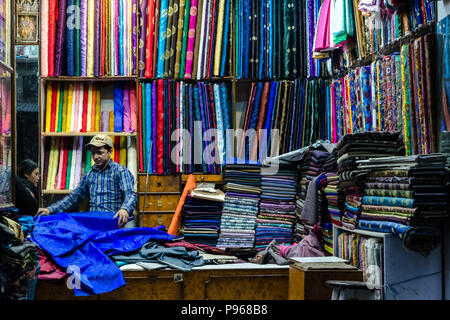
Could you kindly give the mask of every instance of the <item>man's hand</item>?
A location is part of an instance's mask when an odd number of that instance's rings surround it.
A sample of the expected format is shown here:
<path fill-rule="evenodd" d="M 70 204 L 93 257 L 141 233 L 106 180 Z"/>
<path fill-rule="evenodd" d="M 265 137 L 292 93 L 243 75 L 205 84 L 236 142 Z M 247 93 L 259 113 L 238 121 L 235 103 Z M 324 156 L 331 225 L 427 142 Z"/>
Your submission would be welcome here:
<path fill-rule="evenodd" d="M 45 208 L 39 208 L 36 214 L 34 215 L 37 216 L 39 215 L 44 216 L 49 215 L 50 213 L 49 209 Z"/>
<path fill-rule="evenodd" d="M 118 227 L 121 228 L 128 222 L 129 215 L 126 209 L 120 209 L 115 215 L 113 218 L 115 218 L 114 219 L 118 217 L 119 218 L 118 223 Z"/>

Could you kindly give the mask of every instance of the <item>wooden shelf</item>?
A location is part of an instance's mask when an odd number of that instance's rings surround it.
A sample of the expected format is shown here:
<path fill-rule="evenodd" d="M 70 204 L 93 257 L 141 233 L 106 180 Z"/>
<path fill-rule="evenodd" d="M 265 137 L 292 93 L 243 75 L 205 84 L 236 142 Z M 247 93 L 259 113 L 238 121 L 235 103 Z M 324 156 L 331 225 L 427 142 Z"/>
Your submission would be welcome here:
<path fill-rule="evenodd" d="M 95 81 L 99 82 L 106 81 L 135 81 L 137 78 L 136 74 L 132 76 L 114 76 L 96 77 L 92 77 L 70 76 L 48 77 L 42 77 L 41 75 L 40 79 L 44 81 L 68 81 L 72 82 L 79 81 Z"/>
<path fill-rule="evenodd" d="M 68 194 L 72 192 L 74 190 L 42 190 L 42 194 Z"/>
<path fill-rule="evenodd" d="M 41 135 L 45 137 L 46 136 L 52 137 L 57 136 L 93 136 L 99 134 L 105 134 L 111 136 L 135 136 L 138 134 L 135 132 L 42 132 Z"/>
<path fill-rule="evenodd" d="M 388 235 L 390 234 L 388 233 L 378 232 L 366 230 L 358 229 L 349 229 L 342 226 L 339 226 L 333 225 L 334 227 L 343 231 L 367 236 L 379 238 L 383 238 Z"/>

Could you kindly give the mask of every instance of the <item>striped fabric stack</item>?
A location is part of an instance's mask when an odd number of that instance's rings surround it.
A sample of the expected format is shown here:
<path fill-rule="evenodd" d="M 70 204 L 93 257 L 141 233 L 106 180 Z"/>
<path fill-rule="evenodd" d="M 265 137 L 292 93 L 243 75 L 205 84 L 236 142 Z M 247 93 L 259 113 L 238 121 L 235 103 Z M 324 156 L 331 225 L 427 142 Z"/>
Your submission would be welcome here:
<path fill-rule="evenodd" d="M 261 190 L 261 184 L 260 165 L 253 165 L 227 164 L 225 167 L 224 180 L 225 200 L 223 208 L 220 229 L 220 234 L 217 247 L 222 249 L 229 248 L 254 248 L 256 217 L 257 219 Z"/>
<path fill-rule="evenodd" d="M 275 239 L 277 243 L 291 244 L 293 241 L 292 234 L 293 226 L 295 219 L 295 205 L 296 187 L 297 173 L 295 168 L 292 170 L 280 168 L 277 173 L 273 173 L 265 174 L 263 166 L 261 181 L 261 199 L 259 205 L 259 213 L 256 222 L 256 229 L 255 248 L 261 249 L 268 245 L 271 241 Z"/>

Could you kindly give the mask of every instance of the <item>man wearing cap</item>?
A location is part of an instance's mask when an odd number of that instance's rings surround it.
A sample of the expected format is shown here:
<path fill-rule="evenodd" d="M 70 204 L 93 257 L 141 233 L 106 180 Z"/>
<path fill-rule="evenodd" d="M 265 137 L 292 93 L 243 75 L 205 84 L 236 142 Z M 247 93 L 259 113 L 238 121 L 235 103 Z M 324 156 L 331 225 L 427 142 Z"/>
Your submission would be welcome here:
<path fill-rule="evenodd" d="M 36 215 L 46 215 L 59 212 L 69 212 L 79 205 L 84 198 L 89 195 L 89 201 L 90 211 L 100 211 L 115 212 L 114 218 L 118 218 L 118 226 L 123 227 L 133 215 L 133 211 L 137 200 L 136 194 L 134 191 L 134 178 L 131 172 L 125 167 L 115 162 L 111 159 L 113 143 L 110 137 L 104 134 L 98 134 L 85 146 L 91 150 L 93 159 L 95 163 L 90 171 L 84 174 L 78 186 L 67 196 L 46 208 L 40 208 Z"/>

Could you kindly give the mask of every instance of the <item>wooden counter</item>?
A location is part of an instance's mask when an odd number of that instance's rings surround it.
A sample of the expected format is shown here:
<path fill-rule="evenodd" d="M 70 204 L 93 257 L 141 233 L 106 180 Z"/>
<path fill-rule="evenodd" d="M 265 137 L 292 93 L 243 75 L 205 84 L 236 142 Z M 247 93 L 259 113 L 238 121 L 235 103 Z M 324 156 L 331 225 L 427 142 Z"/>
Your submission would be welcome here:
<path fill-rule="evenodd" d="M 261 265 L 248 263 L 241 264 L 209 265 L 194 268 L 188 272 L 182 272 L 177 270 L 169 269 L 146 271 L 122 271 L 127 285 L 108 293 L 84 297 L 75 297 L 72 290 L 67 289 L 65 283 L 54 283 L 47 281 L 38 281 L 35 296 L 36 301 L 48 299 L 55 300 L 87 299 L 93 300 L 208 300 L 287 300 L 289 296 L 289 266 L 267 265 Z"/>

